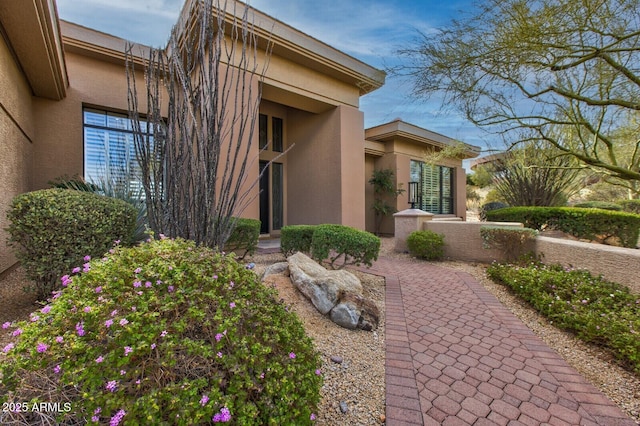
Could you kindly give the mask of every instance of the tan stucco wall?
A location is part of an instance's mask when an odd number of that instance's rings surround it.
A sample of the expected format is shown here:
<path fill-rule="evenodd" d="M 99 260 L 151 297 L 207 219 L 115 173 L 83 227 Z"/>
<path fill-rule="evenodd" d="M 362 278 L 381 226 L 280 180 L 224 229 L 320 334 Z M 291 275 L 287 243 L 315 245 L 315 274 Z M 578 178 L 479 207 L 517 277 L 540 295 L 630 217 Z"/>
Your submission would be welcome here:
<path fill-rule="evenodd" d="M 305 224 L 338 223 L 364 229 L 365 195 L 363 189 L 365 183 L 363 113 L 352 107 L 339 107 L 322 114 L 312 114 L 297 110 L 292 110 L 289 115 L 289 144 L 295 144 L 288 154 L 288 200 L 289 224 Z"/>
<path fill-rule="evenodd" d="M 4 230 L 9 224 L 6 218 L 7 212 L 13 197 L 30 189 L 30 169 L 33 150 L 32 141 L 34 136 L 31 89 L 12 56 L 4 39 L 0 36 L 0 187 L 0 251 L 0 272 L 5 270 L 16 262 L 15 257 L 6 242 L 8 235 Z"/>

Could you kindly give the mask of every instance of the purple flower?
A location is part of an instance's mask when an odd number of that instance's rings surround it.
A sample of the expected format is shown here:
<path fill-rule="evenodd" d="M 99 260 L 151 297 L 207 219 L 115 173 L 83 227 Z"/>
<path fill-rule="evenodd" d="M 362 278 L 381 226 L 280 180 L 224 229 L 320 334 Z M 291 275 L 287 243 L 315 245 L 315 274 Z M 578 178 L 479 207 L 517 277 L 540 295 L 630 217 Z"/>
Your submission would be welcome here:
<path fill-rule="evenodd" d="M 313 412 L 310 416 L 310 420 L 312 421 L 316 420 L 316 416 Z"/>
<path fill-rule="evenodd" d="M 143 270 L 139 267 L 135 269 L 134 272 L 136 274 L 138 274 Z"/>
<path fill-rule="evenodd" d="M 163 283 L 162 280 L 157 280 L 156 283 L 157 285 L 161 285 Z"/>
<path fill-rule="evenodd" d="M 231 289 L 233 288 L 235 284 L 234 281 L 230 281 L 229 286 L 230 290 Z"/>
<path fill-rule="evenodd" d="M 51 306 L 49 305 L 47 305 L 41 309 L 41 312 L 45 314 L 50 312 L 51 308 Z"/>
<path fill-rule="evenodd" d="M 81 322 L 76 324 L 76 329 L 78 336 L 84 336 L 85 332 L 85 331 L 83 327 L 83 322 Z"/>
<path fill-rule="evenodd" d="M 165 330 L 164 329 L 161 333 L 160 337 L 166 337 L 168 334 L 169 333 Z"/>
<path fill-rule="evenodd" d="M 139 379 L 135 381 L 135 384 L 139 385 L 141 382 L 141 380 Z"/>
<path fill-rule="evenodd" d="M 115 240 L 114 243 L 115 245 L 119 245 L 121 241 L 118 239 L 119 240 Z"/>
<path fill-rule="evenodd" d="M 315 372 L 316 375 L 321 375 L 322 373 L 320 369 L 316 369 Z"/>
<path fill-rule="evenodd" d="M 125 346 L 124 349 L 124 355 L 127 356 L 128 356 L 129 353 L 133 352 L 132 348 L 129 346 Z"/>
<path fill-rule="evenodd" d="M 203 406 L 205 406 L 209 400 L 209 397 L 207 395 L 203 395 L 200 401 L 200 405 Z"/>
<path fill-rule="evenodd" d="M 63 343 L 64 339 L 63 336 L 57 336 L 55 340 L 56 340 L 57 343 Z"/>
<path fill-rule="evenodd" d="M 37 315 L 32 314 L 30 320 L 32 321 L 30 322 L 35 322 L 39 320 L 41 318 Z"/>
<path fill-rule="evenodd" d="M 141 295 L 144 293 L 142 291 L 138 291 L 137 293 L 136 291 L 137 295 Z"/>
<path fill-rule="evenodd" d="M 291 359 L 295 359 L 296 357 L 295 353 L 293 352 L 292 351 L 289 355 L 290 360 Z"/>
<path fill-rule="evenodd" d="M 133 284 L 134 288 L 138 288 L 141 287 L 141 282 L 139 280 L 135 280 Z"/>
<path fill-rule="evenodd" d="M 117 390 L 118 386 L 118 385 L 117 381 L 113 380 L 112 380 L 108 382 L 107 383 L 105 387 L 105 388 L 111 392 L 115 392 Z"/>
<path fill-rule="evenodd" d="M 62 278 L 61 276 L 62 286 L 65 287 L 72 282 L 72 280 L 69 275 L 64 275 Z"/>
<path fill-rule="evenodd" d="M 99 422 L 99 416 L 95 415 L 91 417 L 92 422 L 97 422 L 95 423 Z"/>
<path fill-rule="evenodd" d="M 151 288 L 152 287 L 152 283 L 150 281 L 146 281 L 145 283 L 145 287 L 147 288 Z"/>
<path fill-rule="evenodd" d="M 16 337 L 23 333 L 22 329 L 19 328 L 13 331 L 12 336 Z"/>
<path fill-rule="evenodd" d="M 2 324 L 2 329 L 6 329 L 10 327 L 11 326 L 11 322 L 6 322 Z"/>
<path fill-rule="evenodd" d="M 171 286 L 168 286 L 167 290 L 169 291 L 167 292 L 171 292 L 170 293 L 174 291 L 174 286 L 170 285 Z"/>
<path fill-rule="evenodd" d="M 124 318 L 120 320 L 119 324 L 122 326 L 124 326 L 130 322 L 125 318 Z"/>
<path fill-rule="evenodd" d="M 101 413 L 101 407 L 99 407 L 94 410 L 94 414 L 98 414 Z"/>
<path fill-rule="evenodd" d="M 126 412 L 122 409 L 120 409 L 111 419 L 109 425 L 112 426 L 117 426 L 125 415 L 126 415 Z"/>
<path fill-rule="evenodd" d="M 218 341 L 218 342 L 222 339 L 223 335 L 222 333 L 217 333 L 215 336 L 216 341 Z"/>
<path fill-rule="evenodd" d="M 53 369 L 53 370 L 55 374 L 59 374 L 61 372 L 61 368 L 60 365 L 56 365 Z"/>
<path fill-rule="evenodd" d="M 229 306 L 231 307 L 229 308 L 233 308 L 232 309 L 236 307 L 236 303 L 235 302 L 231 302 Z"/>
<path fill-rule="evenodd" d="M 122 375 L 122 376 L 126 375 L 126 371 L 124 370 L 120 370 L 120 375 Z"/>
<path fill-rule="evenodd" d="M 118 312 L 117 310 L 113 310 L 110 314 L 111 318 L 112 317 L 116 316 Z"/>
<path fill-rule="evenodd" d="M 6 353 L 7 353 L 12 349 L 15 347 L 14 343 L 9 343 L 3 348 L 3 352 Z"/>
<path fill-rule="evenodd" d="M 224 355 L 220 352 L 217 352 L 217 356 L 220 358 L 224 357 L 222 356 Z"/>
<path fill-rule="evenodd" d="M 153 342 L 150 346 L 152 350 L 156 348 L 156 344 L 154 343 Z"/>
<path fill-rule="evenodd" d="M 38 343 L 37 348 L 37 352 L 39 353 L 43 353 L 47 351 L 48 347 L 49 346 L 43 343 Z"/>
<path fill-rule="evenodd" d="M 82 270 L 81 269 L 80 267 L 75 267 L 74 269 L 73 267 L 72 273 L 78 273 Z"/>
<path fill-rule="evenodd" d="M 59 291 L 55 291 L 53 292 L 52 293 L 52 300 L 54 300 L 60 297 L 61 292 Z"/>
<path fill-rule="evenodd" d="M 91 311 L 91 307 L 89 306 L 85 306 L 87 307 L 84 307 L 83 311 L 86 313 L 89 313 Z"/>
<path fill-rule="evenodd" d="M 216 279 L 218 279 L 218 277 L 215 273 L 213 276 L 214 281 Z"/>
<path fill-rule="evenodd" d="M 108 328 L 113 324 L 113 320 L 111 319 L 107 319 L 109 320 L 106 320 L 104 324 L 106 328 Z"/>
<path fill-rule="evenodd" d="M 103 356 L 100 356 L 94 360 L 96 361 L 94 362 L 98 363 L 102 363 L 104 360 Z"/>
<path fill-rule="evenodd" d="M 91 260 L 91 256 L 88 255 L 83 258 L 83 259 L 85 262 L 89 262 Z"/>
<path fill-rule="evenodd" d="M 99 286 L 95 288 L 95 292 L 97 293 L 101 293 L 102 292 L 102 288 L 103 287 Z"/>

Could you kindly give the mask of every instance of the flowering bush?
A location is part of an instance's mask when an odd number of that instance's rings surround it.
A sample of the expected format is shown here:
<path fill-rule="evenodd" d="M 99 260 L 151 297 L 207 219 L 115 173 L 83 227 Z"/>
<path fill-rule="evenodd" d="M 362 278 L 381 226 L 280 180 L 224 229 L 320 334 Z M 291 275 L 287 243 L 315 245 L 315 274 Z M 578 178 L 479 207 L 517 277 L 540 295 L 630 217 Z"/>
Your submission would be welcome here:
<path fill-rule="evenodd" d="M 182 240 L 161 239 L 132 248 L 116 247 L 102 259 L 91 260 L 85 272 L 62 276 L 63 290 L 54 294 L 48 305 L 33 314 L 29 322 L 2 326 L 18 340 L 4 347 L 5 360 L 0 359 L 0 402 L 70 402 L 71 410 L 56 413 L 55 421 L 70 424 L 194 424 L 227 423 L 249 425 L 278 424 L 308 424 L 314 416 L 322 380 L 319 373 L 320 360 L 297 317 L 282 304 L 275 301 L 275 291 L 262 285 L 253 271 L 236 262 L 233 255 L 224 255 Z M 23 411 L 0 413 L 0 424 L 16 420 L 39 424 L 46 412 Z"/>
<path fill-rule="evenodd" d="M 595 343 L 607 348 L 630 369 L 640 373 L 640 296 L 630 293 L 628 288 L 591 275 L 586 271 L 565 269 L 558 265 L 546 265 L 536 262 L 521 266 L 502 264 L 494 264 L 489 267 L 487 272 L 492 279 L 507 286 L 553 322 L 556 326 L 575 333 L 582 340 Z"/>

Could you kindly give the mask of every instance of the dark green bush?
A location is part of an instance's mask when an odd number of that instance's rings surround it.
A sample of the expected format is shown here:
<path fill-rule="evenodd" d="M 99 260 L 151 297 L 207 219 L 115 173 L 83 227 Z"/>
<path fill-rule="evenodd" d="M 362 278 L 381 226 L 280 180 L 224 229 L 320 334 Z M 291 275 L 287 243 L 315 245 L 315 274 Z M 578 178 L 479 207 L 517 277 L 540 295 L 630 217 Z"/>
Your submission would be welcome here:
<path fill-rule="evenodd" d="M 183 425 L 210 424 L 224 415 L 230 416 L 230 423 L 240 425 L 308 425 L 319 401 L 322 381 L 319 357 L 298 318 L 277 300 L 277 291 L 261 284 L 255 273 L 235 261 L 233 255 L 224 255 L 186 241 L 164 239 L 129 248 L 116 248 L 103 259 L 91 261 L 88 272 L 64 278 L 68 285 L 29 321 L 10 325 L 8 332 L 20 337 L 4 349 L 7 357 L 0 364 L 0 402 L 30 401 L 35 402 L 70 401 L 72 411 L 58 413 L 55 424 L 85 424 L 90 420 L 105 424 L 124 413 L 123 424 L 140 425 Z M 19 424 L 39 424 L 36 413 L 2 413 L 8 422 Z"/>
<path fill-rule="evenodd" d="M 622 246 L 632 248 L 636 247 L 640 230 L 640 216 L 630 213 L 591 209 L 560 207 L 511 207 L 487 212 L 488 220 L 502 222 L 520 222 L 529 228 L 540 230 L 547 228 L 556 229 L 580 238 L 603 241 L 611 237 L 618 238 Z"/>
<path fill-rule="evenodd" d="M 596 208 L 605 210 L 618 211 L 622 211 L 622 206 L 616 203 L 603 201 L 586 201 L 588 202 L 577 203 L 572 207 L 581 208 Z"/>
<path fill-rule="evenodd" d="M 529 243 L 534 240 L 538 233 L 536 230 L 528 228 L 501 226 L 481 226 L 480 231 L 481 237 L 483 241 L 483 248 L 496 248 L 501 250 L 509 260 L 514 260 L 528 252 L 533 251 L 533 247 L 529 247 Z"/>
<path fill-rule="evenodd" d="M 380 247 L 380 239 L 376 236 L 368 232 L 359 230 L 348 226 L 332 224 L 316 225 L 312 238 L 311 251 L 312 258 L 319 262 L 328 259 L 329 263 L 332 268 L 341 268 L 350 264 L 371 266 L 373 261 L 377 260 Z M 342 259 L 340 264 L 335 263 Z"/>
<path fill-rule="evenodd" d="M 87 192 L 62 189 L 48 189 L 23 194 L 14 198 L 7 215 L 11 225 L 7 228 L 10 236 L 9 242 L 16 250 L 16 254 L 28 276 L 33 281 L 40 296 L 47 297 L 53 289 L 60 288 L 59 277 L 76 267 L 80 268 L 86 261 L 85 256 L 100 257 L 113 246 L 114 241 L 119 240 L 124 244 L 128 244 L 135 228 L 137 212 L 135 208 L 123 201 Z"/>
<path fill-rule="evenodd" d="M 316 227 L 313 225 L 290 225 L 282 228 L 280 238 L 281 251 L 287 257 L 297 252 L 302 252 L 307 254 L 311 254 L 311 245 L 314 231 Z"/>
<path fill-rule="evenodd" d="M 407 244 L 410 254 L 416 257 L 428 260 L 438 260 L 443 258 L 444 254 L 444 235 L 427 230 L 415 231 L 410 234 L 407 239 Z"/>
<path fill-rule="evenodd" d="M 640 199 L 635 199 L 631 200 L 623 200 L 618 203 L 622 206 L 623 211 L 630 213 L 640 214 Z"/>
<path fill-rule="evenodd" d="M 502 202 L 496 201 L 493 202 L 490 202 L 485 204 L 480 207 L 480 211 L 479 213 L 481 222 L 482 221 L 487 221 L 487 212 L 508 207 L 508 205 Z"/>
<path fill-rule="evenodd" d="M 608 349 L 632 370 L 640 374 L 640 340 L 637 333 L 640 328 L 640 297 L 629 292 L 628 288 L 591 275 L 587 271 L 567 270 L 558 265 L 544 265 L 536 261 L 527 265 L 517 265 L 493 264 L 486 270 L 492 279 L 507 286 L 560 328 L 574 332 L 584 341 L 592 342 Z"/>
<path fill-rule="evenodd" d="M 260 234 L 261 223 L 259 219 L 237 218 L 233 232 L 225 245 L 225 250 L 234 251 L 243 259 L 248 254 L 253 255 L 256 251 Z"/>

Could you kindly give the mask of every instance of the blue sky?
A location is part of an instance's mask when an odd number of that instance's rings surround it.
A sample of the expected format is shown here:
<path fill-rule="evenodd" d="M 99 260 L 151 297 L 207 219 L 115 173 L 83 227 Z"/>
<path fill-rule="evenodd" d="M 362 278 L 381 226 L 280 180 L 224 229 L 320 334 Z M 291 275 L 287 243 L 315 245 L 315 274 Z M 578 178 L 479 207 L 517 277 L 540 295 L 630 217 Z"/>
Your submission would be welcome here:
<path fill-rule="evenodd" d="M 418 31 L 430 32 L 473 9 L 473 0 L 250 0 L 252 6 L 374 67 L 381 69 L 398 61 L 396 50 L 415 41 Z M 157 47 L 164 47 L 184 0 L 57 0 L 59 17 L 63 19 L 133 41 Z M 397 118 L 470 144 L 486 147 L 490 138 L 454 111 L 443 110 L 437 98 L 429 102 L 415 100 L 411 95 L 411 82 L 387 76 L 386 85 L 361 99 L 361 109 L 365 115 L 365 128 L 388 122 Z"/>

